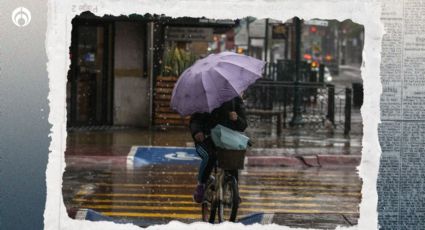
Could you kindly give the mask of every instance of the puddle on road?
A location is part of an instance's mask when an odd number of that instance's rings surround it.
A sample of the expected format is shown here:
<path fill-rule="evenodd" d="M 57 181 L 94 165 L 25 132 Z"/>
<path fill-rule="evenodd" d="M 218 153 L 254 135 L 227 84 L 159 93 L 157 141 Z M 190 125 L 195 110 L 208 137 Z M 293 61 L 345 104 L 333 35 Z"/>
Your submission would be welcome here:
<path fill-rule="evenodd" d="M 192 195 L 196 182 L 197 167 L 185 165 L 152 165 L 132 170 L 114 169 L 106 169 L 96 170 L 85 168 L 68 168 L 64 175 L 64 195 L 67 208 L 86 208 L 121 221 L 125 220 L 139 225 L 167 223 L 173 219 L 188 223 L 199 221 L 200 215 L 200 207 L 192 201 Z M 238 212 L 240 218 L 256 213 L 282 213 L 310 215 L 314 213 L 337 213 L 349 215 L 358 215 L 358 207 L 361 197 L 361 182 L 355 172 L 350 169 L 329 169 L 311 168 L 304 169 L 261 167 L 248 167 L 240 173 L 240 192 L 243 202 Z M 93 176 L 92 180 L 87 180 L 87 175 Z M 278 216 L 276 220 L 282 221 Z"/>
<path fill-rule="evenodd" d="M 126 158 L 132 146 L 187 146 L 193 143 L 189 132 L 185 129 L 174 129 L 155 131 L 133 130 L 95 131 L 73 131 L 68 133 L 66 156 L 67 167 L 63 177 L 63 195 L 65 204 L 68 210 L 89 209 L 120 222 L 129 222 L 142 226 L 167 223 L 172 220 L 178 220 L 188 224 L 200 220 L 200 207 L 192 201 L 192 196 L 196 183 L 197 165 L 150 165 L 130 170 L 125 167 L 125 161 L 110 159 Z M 284 167 L 248 167 L 240 173 L 240 191 L 243 202 L 238 212 L 239 219 L 255 213 L 275 213 L 275 223 L 283 220 L 278 216 L 293 214 L 307 216 L 319 213 L 337 213 L 343 215 L 358 215 L 358 208 L 361 198 L 361 182 L 355 169 L 288 168 Z M 344 154 L 350 154 L 360 150 L 361 139 L 356 137 L 345 138 L 338 135 L 287 133 L 278 138 L 271 136 L 255 136 L 253 147 L 262 150 L 272 148 L 280 155 L 279 149 L 292 149 L 295 155 L 306 149 L 331 153 L 337 150 Z M 77 159 L 90 158 L 86 164 L 79 164 Z M 327 219 L 339 219 L 333 216 Z M 340 225 L 348 225 L 342 221 Z M 322 220 L 326 222 L 325 216 Z"/>

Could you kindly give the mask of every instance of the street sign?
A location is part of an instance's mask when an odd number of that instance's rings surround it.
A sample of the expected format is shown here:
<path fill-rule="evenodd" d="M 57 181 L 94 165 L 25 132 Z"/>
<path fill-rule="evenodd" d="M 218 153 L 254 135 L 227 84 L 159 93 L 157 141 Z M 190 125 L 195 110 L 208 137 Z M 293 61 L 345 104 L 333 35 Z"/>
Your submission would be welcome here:
<path fill-rule="evenodd" d="M 283 24 L 277 24 L 272 26 L 272 39 L 286 39 L 287 37 L 287 29 L 285 25 Z"/>
<path fill-rule="evenodd" d="M 199 22 L 202 23 L 210 23 L 219 24 L 230 25 L 234 25 L 235 23 L 235 21 L 230 19 L 201 19 L 203 18 L 199 19 Z"/>
<path fill-rule="evenodd" d="M 213 41 L 213 29 L 211 28 L 207 28 L 187 27 L 167 27 L 165 30 L 165 39 L 171 41 L 169 40 L 178 41 Z"/>
<path fill-rule="evenodd" d="M 328 25 L 328 21 L 320 20 L 308 20 L 310 21 L 305 21 L 304 24 L 307 25 L 313 25 L 327 27 Z"/>
<path fill-rule="evenodd" d="M 266 37 L 265 36 L 266 28 L 266 19 L 259 19 L 254 21 L 249 24 L 249 37 L 262 38 Z M 271 25 L 282 24 L 282 22 L 277 20 L 270 19 L 268 20 L 269 30 Z"/>

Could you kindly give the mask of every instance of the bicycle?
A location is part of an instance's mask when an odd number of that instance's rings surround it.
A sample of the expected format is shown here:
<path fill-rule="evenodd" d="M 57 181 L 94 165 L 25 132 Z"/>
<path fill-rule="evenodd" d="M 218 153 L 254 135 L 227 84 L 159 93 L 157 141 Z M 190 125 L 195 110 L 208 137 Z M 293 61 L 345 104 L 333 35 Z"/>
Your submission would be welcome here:
<path fill-rule="evenodd" d="M 239 169 L 243 169 L 246 150 L 230 150 L 218 149 L 216 153 L 216 162 L 214 166 L 213 174 L 206 184 L 206 189 L 204 195 L 204 199 L 202 203 L 202 220 L 206 222 L 214 223 L 216 218 L 216 212 L 218 215 L 218 223 L 226 221 L 235 222 L 240 201 L 238 183 L 233 173 L 237 173 Z"/>

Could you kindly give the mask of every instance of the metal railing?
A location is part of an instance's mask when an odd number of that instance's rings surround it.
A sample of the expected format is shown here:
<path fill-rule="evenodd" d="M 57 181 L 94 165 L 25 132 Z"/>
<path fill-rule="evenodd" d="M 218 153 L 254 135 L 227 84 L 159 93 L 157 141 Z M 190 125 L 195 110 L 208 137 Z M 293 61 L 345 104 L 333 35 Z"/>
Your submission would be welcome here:
<path fill-rule="evenodd" d="M 247 115 L 250 127 L 262 132 L 270 132 L 270 129 L 274 130 L 279 135 L 283 129 L 298 126 L 312 130 L 326 130 L 333 131 L 336 129 L 344 129 L 344 133 L 348 134 L 350 130 L 351 100 L 351 88 L 335 91 L 335 86 L 330 84 L 316 83 L 300 83 L 266 80 L 259 81 L 250 87 L 245 93 L 245 100 L 247 111 Z M 301 124 L 294 125 L 293 121 L 295 115 L 301 119 Z M 294 103 L 297 92 L 300 99 L 298 103 Z M 298 110 L 300 113 L 296 114 Z"/>
<path fill-rule="evenodd" d="M 291 60 L 279 60 L 278 62 L 272 63 L 269 62 L 265 64 L 263 75 L 263 79 L 272 81 L 295 82 L 295 62 Z M 310 82 L 311 80 L 312 71 L 309 63 L 303 61 L 299 63 L 301 64 L 300 69 L 301 74 L 300 81 L 305 82 Z"/>

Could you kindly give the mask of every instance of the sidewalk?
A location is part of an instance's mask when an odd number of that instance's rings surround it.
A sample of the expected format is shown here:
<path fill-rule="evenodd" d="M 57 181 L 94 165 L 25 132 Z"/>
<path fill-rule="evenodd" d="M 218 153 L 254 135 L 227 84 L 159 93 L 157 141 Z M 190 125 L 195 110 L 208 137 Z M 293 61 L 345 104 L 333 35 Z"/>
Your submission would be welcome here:
<path fill-rule="evenodd" d="M 246 160 L 246 166 L 275 166 L 298 167 L 355 167 L 360 164 L 361 156 L 361 135 L 357 134 L 347 137 L 337 133 L 333 135 L 303 132 L 292 132 L 287 129 L 281 137 L 269 136 L 259 137 L 253 138 L 254 142 L 254 147 L 248 150 Z M 176 128 L 165 130 L 156 130 L 136 129 L 128 128 L 97 129 L 75 129 L 68 132 L 67 147 L 65 154 L 66 162 L 68 166 L 74 166 L 83 167 L 93 165 L 108 167 L 120 167 L 125 166 L 132 146 L 148 146 L 189 147 L 193 146 L 193 141 L 189 133 L 186 129 Z"/>

